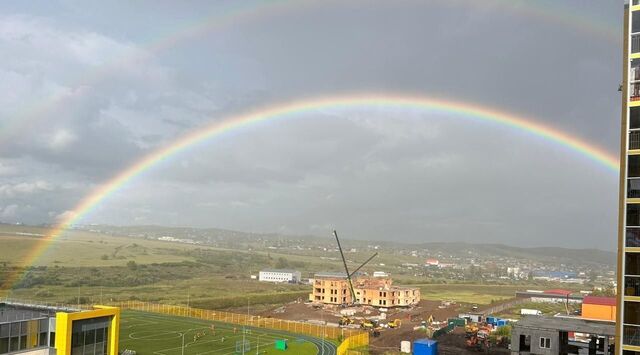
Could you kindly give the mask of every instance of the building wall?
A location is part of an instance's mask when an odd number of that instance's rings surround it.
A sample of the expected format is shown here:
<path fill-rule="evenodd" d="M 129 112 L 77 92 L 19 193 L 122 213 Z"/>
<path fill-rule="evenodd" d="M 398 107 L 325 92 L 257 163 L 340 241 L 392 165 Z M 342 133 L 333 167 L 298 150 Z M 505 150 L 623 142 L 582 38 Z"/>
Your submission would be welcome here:
<path fill-rule="evenodd" d="M 583 303 L 582 308 L 582 318 L 594 319 L 607 320 L 616 321 L 616 306 L 608 305 L 586 304 Z"/>
<path fill-rule="evenodd" d="M 640 279 L 635 276 L 638 272 L 638 259 L 640 236 L 638 235 L 640 226 L 638 222 L 638 205 L 640 201 L 640 196 L 637 184 L 640 177 L 632 162 L 640 152 L 638 141 L 637 123 L 634 114 L 640 110 L 640 102 L 638 93 L 640 84 L 637 79 L 638 63 L 640 57 L 638 27 L 632 18 L 640 16 L 640 7 L 635 0 L 626 3 L 624 14 L 622 103 L 620 161 L 618 255 L 618 274 L 617 313 L 616 335 L 617 353 L 621 355 L 624 350 L 640 352 L 640 320 L 635 317 L 636 311 L 633 305 L 640 301 L 636 291 L 640 289 Z M 632 314 L 626 314 L 629 309 Z"/>
<path fill-rule="evenodd" d="M 352 303 L 351 295 L 347 281 L 343 279 L 333 278 L 316 278 L 312 285 L 313 287 L 309 297 L 310 302 L 315 302 L 329 304 L 335 304 Z"/>
<path fill-rule="evenodd" d="M 299 282 L 301 277 L 300 272 L 287 272 L 265 271 L 259 271 L 259 281 L 272 282 Z"/>
<path fill-rule="evenodd" d="M 60 312 L 56 313 L 56 329 L 55 346 L 57 355 L 71 355 L 72 345 L 72 335 L 73 323 L 77 321 L 103 317 L 110 317 L 111 323 L 109 326 L 107 355 L 118 355 L 119 330 L 120 316 L 120 309 L 116 307 L 99 306 L 95 306 L 94 310 L 77 312 L 72 313 Z"/>
<path fill-rule="evenodd" d="M 511 354 L 526 354 L 549 355 L 555 355 L 559 353 L 559 333 L 556 331 L 552 331 L 529 328 L 524 328 L 514 327 L 512 331 L 511 350 Z M 530 336 L 530 351 L 520 351 L 520 343 L 521 335 Z M 540 348 L 540 338 L 550 338 L 550 348 Z"/>
<path fill-rule="evenodd" d="M 377 279 L 361 278 L 353 281 L 355 294 L 357 303 L 365 304 L 377 307 L 391 307 L 415 305 L 420 301 L 420 290 L 416 288 L 393 287 L 391 279 Z M 309 296 L 309 301 L 313 302 L 329 304 L 335 304 L 352 303 L 351 296 L 349 289 L 348 281 L 340 278 L 316 278 L 312 284 L 313 288 Z"/>

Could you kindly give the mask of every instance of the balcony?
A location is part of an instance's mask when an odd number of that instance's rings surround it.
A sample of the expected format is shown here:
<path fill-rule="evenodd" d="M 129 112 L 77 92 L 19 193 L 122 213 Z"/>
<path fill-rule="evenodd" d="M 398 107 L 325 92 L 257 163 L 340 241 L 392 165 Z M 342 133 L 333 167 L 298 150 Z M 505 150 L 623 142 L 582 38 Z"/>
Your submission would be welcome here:
<path fill-rule="evenodd" d="M 624 302 L 624 311 L 623 313 L 624 317 L 623 322 L 625 325 L 629 325 L 640 326 L 640 303 L 631 301 L 626 301 L 628 302 Z M 640 329 L 639 327 L 635 329 Z"/>
<path fill-rule="evenodd" d="M 627 226 L 638 227 L 640 227 L 640 205 L 638 204 L 628 204 L 626 210 L 627 210 L 627 214 L 626 219 Z"/>
<path fill-rule="evenodd" d="M 626 238 L 625 246 L 628 247 L 633 247 L 635 248 L 640 247 L 640 228 L 627 228 L 626 233 Z"/>
<path fill-rule="evenodd" d="M 640 131 L 638 130 L 634 130 L 629 132 L 629 150 L 640 149 Z"/>
<path fill-rule="evenodd" d="M 631 53 L 636 53 L 640 52 L 640 33 L 636 33 L 631 35 Z"/>
<path fill-rule="evenodd" d="M 631 83 L 629 89 L 629 101 L 636 101 L 640 100 L 640 83 L 636 83 Z"/>
<path fill-rule="evenodd" d="M 625 276 L 625 287 L 624 292 L 625 296 L 639 297 L 640 295 L 640 277 L 629 276 Z"/>
<path fill-rule="evenodd" d="M 627 198 L 640 198 L 640 178 L 629 178 L 627 181 Z"/>
<path fill-rule="evenodd" d="M 628 252 L 625 255 L 625 275 L 634 276 L 640 276 L 640 253 Z"/>
<path fill-rule="evenodd" d="M 640 327 L 636 326 L 625 325 L 623 331 L 623 343 L 626 345 L 640 346 Z"/>

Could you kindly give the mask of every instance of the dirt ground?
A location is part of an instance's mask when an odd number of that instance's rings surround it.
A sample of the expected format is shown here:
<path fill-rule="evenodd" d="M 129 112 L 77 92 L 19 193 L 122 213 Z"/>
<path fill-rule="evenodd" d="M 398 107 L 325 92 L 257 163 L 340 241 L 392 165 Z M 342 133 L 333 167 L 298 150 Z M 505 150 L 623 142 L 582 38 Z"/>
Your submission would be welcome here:
<path fill-rule="evenodd" d="M 456 317 L 463 309 L 469 309 L 471 305 L 455 303 L 448 304 L 437 301 L 422 300 L 417 307 L 389 309 L 386 313 L 386 320 L 381 320 L 382 324 L 394 319 L 400 319 L 403 324 L 397 329 L 383 329 L 379 337 L 370 337 L 370 354 L 377 354 L 392 353 L 399 350 L 400 342 L 404 340 L 413 341 L 427 337 L 425 331 L 413 329 L 433 315 L 434 320 L 445 322 L 449 318 Z M 319 322 L 324 321 L 330 324 L 337 324 L 341 317 L 340 312 L 343 308 L 336 306 L 315 306 L 307 303 L 293 302 L 280 307 L 264 310 L 255 314 L 265 317 L 311 322 Z M 466 348 L 464 328 L 456 328 L 452 333 L 444 335 L 438 338 L 439 354 L 444 355 L 465 354 L 478 354 L 477 350 Z M 357 312 L 351 318 L 355 320 L 354 328 L 362 319 L 376 317 L 381 314 L 377 308 L 366 306 L 348 308 Z M 503 348 L 493 348 L 483 354 L 509 355 L 509 351 Z"/>

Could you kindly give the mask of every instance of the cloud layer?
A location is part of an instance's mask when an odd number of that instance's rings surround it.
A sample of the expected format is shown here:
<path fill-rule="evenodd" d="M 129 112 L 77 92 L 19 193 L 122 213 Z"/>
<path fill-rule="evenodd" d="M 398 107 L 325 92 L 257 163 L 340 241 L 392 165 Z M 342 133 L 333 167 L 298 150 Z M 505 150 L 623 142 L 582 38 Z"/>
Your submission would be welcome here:
<path fill-rule="evenodd" d="M 7 222 L 48 223 L 69 214 L 84 195 L 149 153 L 206 124 L 278 102 L 355 92 L 409 93 L 477 103 L 528 115 L 614 152 L 618 150 L 621 44 L 573 25 L 530 15 L 525 3 L 489 7 L 465 5 L 457 1 L 373 3 L 308 2 L 241 18 L 159 51 L 152 44 L 170 37 L 170 32 L 202 21 L 204 15 L 227 12 L 228 3 L 193 2 L 192 6 L 115 3 L 103 4 L 63 1 L 48 9 L 29 2 L 0 5 L 0 91 L 7 93 L 0 98 L 0 219 Z M 325 234 L 334 227 L 355 238 L 431 241 L 454 240 L 498 242 L 522 245 L 552 245 L 615 248 L 617 177 L 583 156 L 522 133 L 453 115 L 366 107 L 347 110 L 318 111 L 234 131 L 180 153 L 130 182 L 81 221 L 87 223 L 192 225 L 265 232 Z M 615 3 L 571 0 L 579 17 L 617 24 L 623 9 Z M 495 7 L 515 6 L 505 13 L 490 10 Z M 566 11 L 548 2 L 549 11 Z"/>

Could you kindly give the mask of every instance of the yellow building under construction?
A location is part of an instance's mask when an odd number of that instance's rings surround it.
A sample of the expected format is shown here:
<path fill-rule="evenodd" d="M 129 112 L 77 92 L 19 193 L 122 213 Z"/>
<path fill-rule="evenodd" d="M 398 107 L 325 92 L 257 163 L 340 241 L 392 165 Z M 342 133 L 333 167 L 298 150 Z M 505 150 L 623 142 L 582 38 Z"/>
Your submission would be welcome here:
<path fill-rule="evenodd" d="M 345 275 L 338 273 L 324 273 L 322 274 L 316 274 L 312 284 L 313 288 L 309 296 L 309 301 L 316 303 L 339 305 L 356 303 L 368 305 L 376 307 L 403 307 L 417 305 L 420 300 L 420 290 L 417 288 L 393 286 L 393 280 L 387 277 L 379 278 L 363 277 L 359 276 L 352 279 L 355 296 L 355 303 L 349 289 L 349 285 Z"/>
<path fill-rule="evenodd" d="M 56 307 L 15 302 L 2 302 L 0 306 L 0 354 L 43 355 L 69 355 L 73 354 L 94 355 L 117 355 L 120 315 L 119 307 L 95 306 L 88 310 L 79 309 L 68 307 Z"/>

